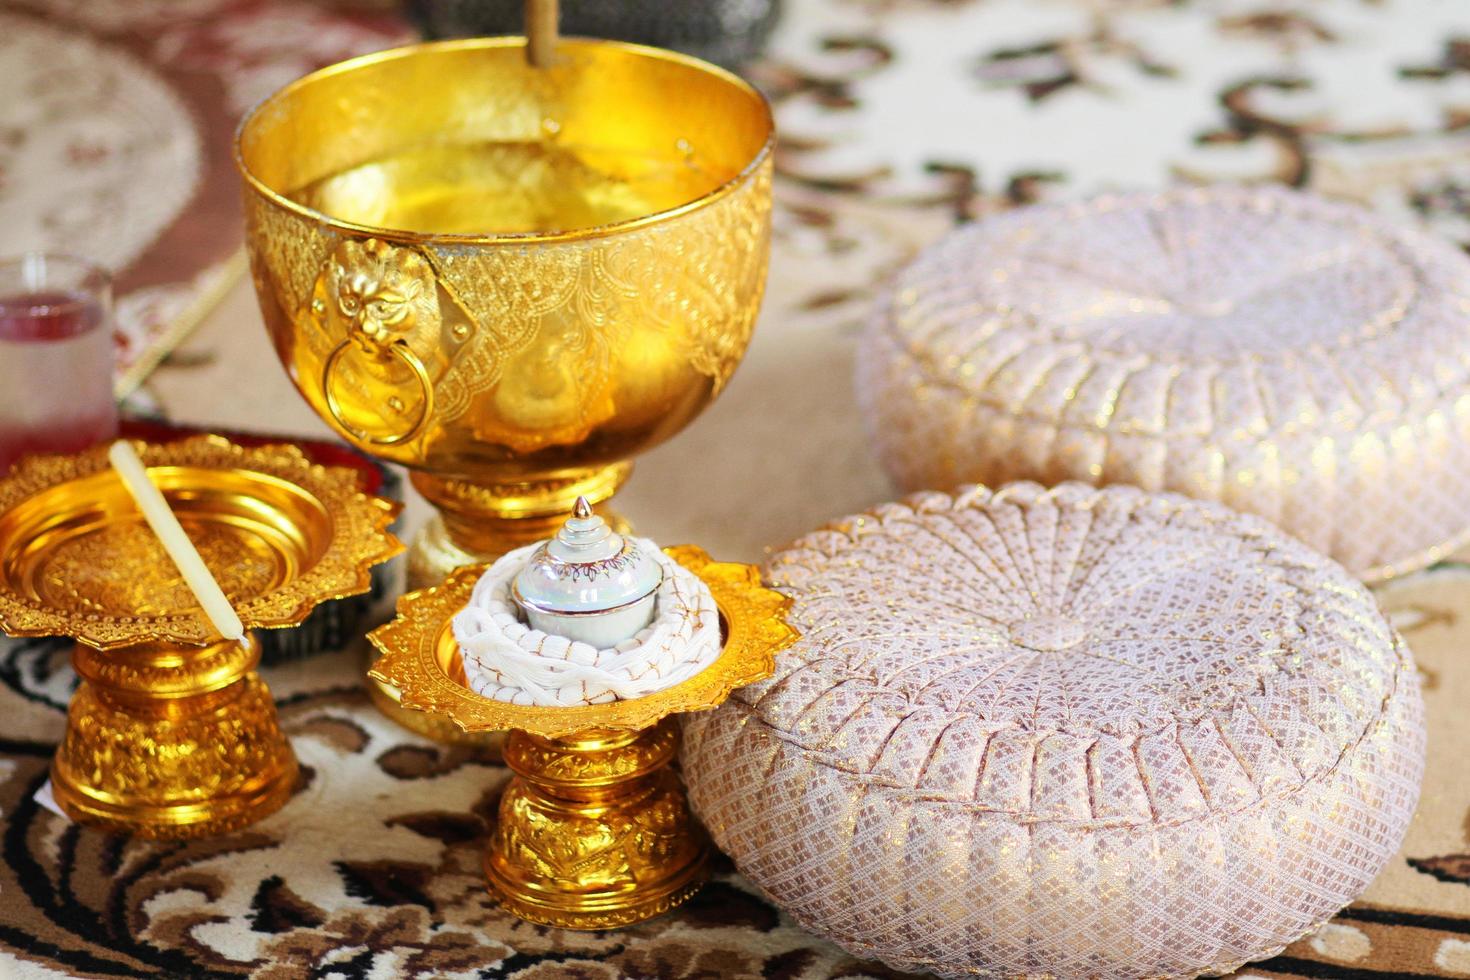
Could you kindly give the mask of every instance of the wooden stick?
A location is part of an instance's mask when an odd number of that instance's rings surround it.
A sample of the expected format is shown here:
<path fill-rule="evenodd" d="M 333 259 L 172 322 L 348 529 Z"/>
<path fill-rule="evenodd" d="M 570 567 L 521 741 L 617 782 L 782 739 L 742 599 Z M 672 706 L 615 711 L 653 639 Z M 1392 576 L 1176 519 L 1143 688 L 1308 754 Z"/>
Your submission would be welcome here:
<path fill-rule="evenodd" d="M 131 445 L 119 439 L 110 446 L 109 459 L 150 526 L 158 537 L 217 632 L 226 640 L 240 640 L 244 634 L 243 625 L 214 577 L 205 564 L 160 491 L 148 475 L 146 468 Z"/>
<path fill-rule="evenodd" d="M 527 57 L 532 67 L 543 68 L 550 67 L 553 62 L 558 39 L 559 19 L 558 0 L 525 0 L 525 27 L 527 38 Z"/>

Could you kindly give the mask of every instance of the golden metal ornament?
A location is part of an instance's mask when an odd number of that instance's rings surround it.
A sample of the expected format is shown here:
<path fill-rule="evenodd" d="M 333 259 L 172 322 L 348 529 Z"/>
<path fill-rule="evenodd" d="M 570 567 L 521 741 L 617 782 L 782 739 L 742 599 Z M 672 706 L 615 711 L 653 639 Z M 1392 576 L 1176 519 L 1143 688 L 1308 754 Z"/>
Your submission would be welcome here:
<path fill-rule="evenodd" d="M 398 690 L 369 676 L 378 656 L 376 647 L 367 645 L 363 651 L 362 670 L 370 700 L 381 713 L 402 727 L 440 743 L 463 746 L 476 750 L 478 754 L 491 761 L 502 761 L 506 733 L 502 731 L 478 732 L 466 732 L 442 715 L 405 708 L 400 703 Z"/>
<path fill-rule="evenodd" d="M 256 673 L 259 643 L 220 641 L 110 465 L 103 447 L 80 454 L 23 459 L 0 484 L 0 630 L 12 636 L 65 635 L 79 640 L 72 657 L 81 682 L 69 706 L 67 730 L 52 765 L 53 794 L 62 810 L 77 822 L 145 837 L 184 838 L 228 832 L 266 815 L 285 803 L 297 778 L 297 763 L 278 722 L 269 692 Z M 354 470 L 315 465 L 293 446 L 240 447 L 214 435 L 161 444 L 134 445 L 248 629 L 298 625 L 318 603 L 368 591 L 371 567 L 403 550 L 388 529 L 399 505 L 361 492 Z"/>
<path fill-rule="evenodd" d="M 339 433 L 363 451 L 410 468 L 412 483 L 438 510 L 410 549 L 409 588 L 435 584 L 460 565 L 481 563 L 553 533 L 581 495 L 618 527 L 606 503 L 631 473 L 631 457 L 677 433 L 719 394 L 745 353 L 762 296 L 769 253 L 773 124 L 768 104 L 753 87 L 726 71 L 680 54 L 611 41 L 561 40 L 549 67 L 530 67 L 522 38 L 483 38 L 421 44 L 357 58 L 306 76 L 264 101 L 242 124 L 236 141 L 254 283 L 273 346 L 304 399 Z M 392 709 L 398 693 L 383 687 L 374 697 Z"/>
<path fill-rule="evenodd" d="M 224 642 L 200 648 L 168 643 L 132 645 L 105 654 L 78 642 L 72 659 L 81 682 L 69 705 L 67 731 L 50 767 L 53 795 L 61 809 L 75 821 L 114 832 L 152 838 L 182 838 L 227 833 L 277 810 L 291 796 L 298 772 L 295 756 L 279 727 L 270 693 L 255 671 L 261 648 L 248 633 L 244 642 Z"/>
<path fill-rule="evenodd" d="M 665 551 L 706 582 L 720 610 L 725 647 L 713 664 L 689 680 L 642 698 L 575 707 L 522 706 L 483 697 L 469 689 L 451 626 L 452 616 L 463 608 L 485 566 L 460 568 L 442 585 L 402 596 L 396 619 L 369 635 L 382 654 L 372 674 L 401 692 L 401 706 L 447 718 L 466 732 L 510 729 L 504 759 L 515 774 L 503 794 L 484 862 L 489 885 L 509 910 L 529 921 L 575 929 L 602 929 L 632 924 L 673 908 L 696 892 L 707 875 L 708 839 L 690 813 L 680 780 L 667 766 L 678 745 L 673 713 L 713 709 L 737 688 L 771 675 L 775 655 L 798 637 L 783 617 L 790 600 L 763 585 L 754 566 L 712 561 L 701 548 L 683 545 Z"/>

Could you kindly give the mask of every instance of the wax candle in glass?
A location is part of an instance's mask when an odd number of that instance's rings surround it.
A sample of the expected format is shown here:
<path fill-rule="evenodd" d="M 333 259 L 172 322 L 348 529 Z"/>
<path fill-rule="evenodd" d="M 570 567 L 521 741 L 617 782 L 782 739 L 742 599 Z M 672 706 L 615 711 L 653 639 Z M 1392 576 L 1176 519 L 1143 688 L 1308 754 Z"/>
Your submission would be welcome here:
<path fill-rule="evenodd" d="M 111 281 L 105 270 L 74 256 L 30 253 L 0 261 L 0 475 L 19 457 L 33 453 L 72 452 L 116 435 L 117 417 L 112 385 L 114 354 L 111 324 Z"/>

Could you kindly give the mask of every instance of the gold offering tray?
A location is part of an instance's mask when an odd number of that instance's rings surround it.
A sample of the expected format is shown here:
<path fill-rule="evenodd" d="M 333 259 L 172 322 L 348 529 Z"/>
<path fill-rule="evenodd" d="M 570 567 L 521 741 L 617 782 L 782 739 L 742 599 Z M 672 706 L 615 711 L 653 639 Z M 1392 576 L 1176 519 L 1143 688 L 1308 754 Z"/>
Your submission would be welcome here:
<path fill-rule="evenodd" d="M 394 502 L 362 493 L 353 470 L 314 465 L 293 445 L 244 448 L 214 435 L 161 444 L 136 444 L 147 467 L 247 628 L 282 628 L 299 624 L 317 603 L 368 591 L 372 566 L 403 550 L 387 529 L 399 509 Z M 104 448 L 77 455 L 33 457 L 22 461 L 0 485 L 0 629 L 11 635 L 67 635 L 97 649 L 110 649 L 145 642 L 201 644 L 217 638 L 211 625 L 109 463 Z"/>
<path fill-rule="evenodd" d="M 73 662 L 82 681 L 69 707 L 67 732 L 51 767 L 56 801 L 71 818 L 106 829 L 152 837 L 191 837 L 233 830 L 274 810 L 288 799 L 298 771 L 294 755 L 279 727 L 270 693 L 256 673 L 259 643 L 222 641 L 100 448 L 78 454 L 24 459 L 0 484 L 0 630 L 14 636 L 65 635 L 78 640 Z M 162 444 L 134 443 L 146 467 L 248 629 L 288 627 L 300 623 L 318 603 L 368 591 L 372 566 L 403 550 L 389 530 L 399 505 L 361 492 L 355 470 L 315 465 L 293 446 L 240 447 L 220 437 L 204 436 Z"/>
<path fill-rule="evenodd" d="M 467 602 L 486 565 L 460 568 L 441 585 L 401 597 L 397 619 L 368 635 L 383 654 L 370 675 L 398 689 L 402 707 L 442 715 L 467 732 L 510 729 L 504 759 L 515 775 L 504 792 L 484 863 L 489 883 L 508 909 L 526 920 L 569 928 L 604 929 L 638 922 L 680 904 L 697 891 L 707 874 L 708 838 L 690 814 L 679 778 L 666 767 L 677 749 L 677 733 L 668 715 L 716 708 L 736 689 L 772 674 L 775 654 L 797 640 L 797 632 L 783 620 L 790 599 L 763 586 L 753 565 L 715 562 L 699 547 L 681 546 L 664 550 L 706 583 L 720 611 L 723 648 L 715 662 L 687 681 L 640 698 L 573 707 L 522 706 L 483 697 L 467 687 L 461 655 L 452 632 L 451 619 Z"/>

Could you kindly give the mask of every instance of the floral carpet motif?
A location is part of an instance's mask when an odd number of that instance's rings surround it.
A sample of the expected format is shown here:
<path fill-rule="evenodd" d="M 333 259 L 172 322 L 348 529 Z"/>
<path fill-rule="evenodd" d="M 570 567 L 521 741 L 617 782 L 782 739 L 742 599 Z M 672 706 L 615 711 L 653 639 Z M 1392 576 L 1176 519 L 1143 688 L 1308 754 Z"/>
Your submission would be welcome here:
<path fill-rule="evenodd" d="M 1467 36 L 1470 12 L 1454 0 L 1323 0 L 1289 4 L 1244 0 L 1118 0 L 1106 4 L 1072 0 L 810 0 L 794 3 L 775 38 L 762 78 L 774 93 L 781 140 L 780 173 L 807 186 L 913 204 L 945 203 L 970 216 L 1019 200 L 1185 181 L 1275 180 L 1343 193 L 1382 195 L 1386 176 L 1419 208 L 1459 207 L 1442 170 L 1459 153 L 1458 178 L 1465 177 Z"/>

